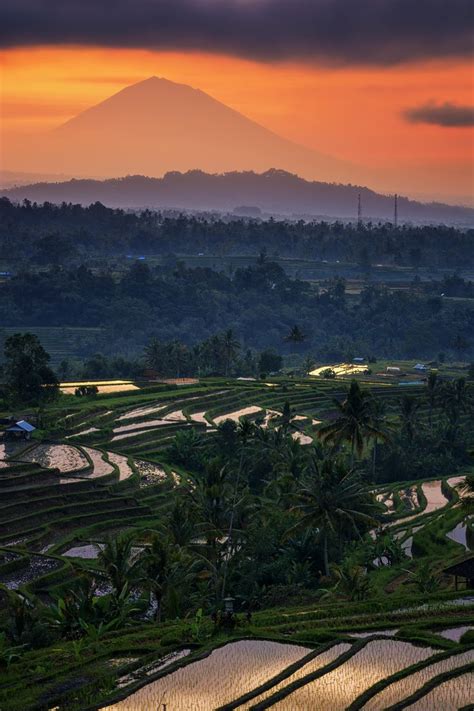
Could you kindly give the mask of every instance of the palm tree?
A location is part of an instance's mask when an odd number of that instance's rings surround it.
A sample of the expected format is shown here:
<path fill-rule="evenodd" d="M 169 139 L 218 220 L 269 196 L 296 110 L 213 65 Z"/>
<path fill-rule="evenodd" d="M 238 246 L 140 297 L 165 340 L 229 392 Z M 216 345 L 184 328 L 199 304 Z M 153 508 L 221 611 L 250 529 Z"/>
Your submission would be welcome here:
<path fill-rule="evenodd" d="M 151 340 L 145 348 L 145 361 L 147 366 L 152 369 L 160 373 L 163 369 L 164 363 L 164 348 L 163 344 L 159 342 L 156 338 L 152 338 Z"/>
<path fill-rule="evenodd" d="M 377 522 L 374 517 L 379 508 L 373 496 L 363 484 L 359 476 L 352 468 L 347 469 L 339 459 L 324 459 L 314 454 L 309 461 L 295 496 L 296 502 L 294 510 L 300 517 L 297 527 L 318 529 L 322 543 L 325 575 L 330 575 L 328 546 L 330 538 L 336 538 L 341 544 L 343 535 L 351 532 L 360 536 L 359 527 L 377 526 Z"/>
<path fill-rule="evenodd" d="M 374 399 L 372 402 L 372 423 L 374 427 L 379 433 L 370 435 L 371 439 L 373 440 L 372 457 L 372 474 L 373 480 L 375 480 L 376 466 L 377 449 L 379 441 L 385 443 L 390 442 L 392 434 L 393 426 L 388 423 L 386 417 L 386 403 L 381 399 Z"/>
<path fill-rule="evenodd" d="M 410 445 L 413 441 L 418 421 L 418 411 L 420 407 L 420 403 L 412 396 L 404 395 L 400 401 L 400 416 L 402 432 L 406 437 Z"/>
<path fill-rule="evenodd" d="M 99 548 L 98 561 L 101 567 L 109 579 L 113 589 L 114 594 L 117 598 L 128 588 L 131 583 L 137 579 L 138 562 L 134 559 L 133 550 L 132 550 L 135 539 L 133 534 L 127 533 L 123 533 L 113 538 L 109 537 L 106 541 L 104 546 Z"/>
<path fill-rule="evenodd" d="M 290 429 L 292 420 L 294 416 L 294 412 L 293 412 L 289 401 L 285 401 L 282 411 L 281 415 L 274 418 L 278 423 L 281 427 L 282 432 L 286 435 Z"/>
<path fill-rule="evenodd" d="M 189 352 L 187 346 L 186 346 L 177 340 L 173 340 L 168 346 L 169 356 L 170 361 L 175 363 L 175 376 L 177 379 L 181 377 L 182 370 L 186 363 L 188 359 Z"/>
<path fill-rule="evenodd" d="M 296 344 L 300 344 L 306 340 L 306 336 L 301 330 L 298 325 L 294 325 L 290 330 L 288 334 L 284 339 L 285 342 L 291 342 Z"/>
<path fill-rule="evenodd" d="M 465 478 L 463 482 L 456 487 L 461 495 L 461 501 L 462 505 L 470 510 L 474 507 L 474 474 L 468 474 Z"/>
<path fill-rule="evenodd" d="M 187 498 L 176 498 L 168 517 L 165 519 L 160 527 L 164 534 L 168 535 L 171 542 L 176 545 L 182 547 L 186 546 L 196 537 L 196 523 Z"/>
<path fill-rule="evenodd" d="M 471 411 L 473 402 L 471 392 L 463 377 L 457 380 L 445 383 L 442 394 L 442 405 L 449 422 L 449 437 L 454 442 L 461 415 Z"/>
<path fill-rule="evenodd" d="M 352 601 L 361 601 L 366 599 L 370 594 L 370 582 L 366 570 L 361 566 L 353 564 L 349 560 L 345 560 L 341 565 L 333 564 L 331 567 L 331 572 L 335 582 L 335 590 L 340 593 L 345 597 Z"/>
<path fill-rule="evenodd" d="M 314 368 L 315 364 L 315 362 L 312 356 L 307 356 L 305 359 L 303 364 L 303 368 L 305 375 L 309 374 Z"/>
<path fill-rule="evenodd" d="M 216 555 L 219 540 L 223 538 L 224 532 L 227 528 L 229 520 L 230 510 L 229 502 L 231 498 L 231 489 L 228 470 L 225 466 L 221 466 L 220 460 L 216 459 L 208 461 L 204 476 L 199 478 L 194 489 L 191 494 L 199 512 L 199 518 L 202 523 L 201 528 L 205 536 L 209 549 Z"/>
<path fill-rule="evenodd" d="M 362 456 L 366 440 L 373 439 L 388 440 L 388 435 L 381 427 L 374 410 L 373 401 L 369 393 L 362 390 L 355 379 L 351 384 L 344 402 L 334 401 L 340 413 L 336 420 L 318 429 L 318 435 L 322 441 L 331 444 L 337 448 L 344 442 L 349 442 L 351 454 L 350 459 L 351 469 L 354 464 L 355 455 Z"/>
<path fill-rule="evenodd" d="M 223 333 L 221 341 L 224 358 L 225 368 L 225 376 L 228 376 L 229 370 L 232 363 L 235 359 L 238 353 L 241 346 L 239 341 L 235 338 L 232 328 Z"/>
<path fill-rule="evenodd" d="M 432 418 L 433 410 L 438 400 L 439 386 L 440 383 L 438 374 L 434 371 L 430 371 L 427 382 L 427 397 L 429 405 L 429 422 L 430 434 L 432 431 Z"/>
<path fill-rule="evenodd" d="M 140 567 L 141 579 L 155 600 L 155 606 L 154 619 L 160 622 L 162 619 L 162 604 L 167 591 L 171 576 L 172 558 L 170 548 L 165 545 L 157 534 L 153 534 L 150 545 L 146 546 L 138 561 Z"/>

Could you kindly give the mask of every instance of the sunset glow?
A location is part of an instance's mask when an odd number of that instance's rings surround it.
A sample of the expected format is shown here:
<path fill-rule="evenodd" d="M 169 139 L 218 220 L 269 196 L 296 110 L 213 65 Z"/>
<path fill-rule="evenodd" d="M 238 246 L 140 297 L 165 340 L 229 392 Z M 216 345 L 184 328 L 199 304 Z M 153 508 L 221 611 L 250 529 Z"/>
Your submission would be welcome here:
<path fill-rule="evenodd" d="M 410 123 L 402 113 L 408 108 L 442 100 L 464 105 L 472 102 L 472 71 L 467 61 L 429 62 L 391 68 L 329 68 L 306 62 L 258 62 L 221 55 L 179 52 L 154 52 L 142 49 L 118 49 L 60 46 L 5 49 L 0 55 L 3 68 L 2 133 L 4 144 L 14 145 L 26 135 L 53 129 L 79 113 L 129 85 L 153 75 L 194 86 L 286 138 L 337 157 L 366 166 L 373 171 L 379 186 L 425 194 L 467 201 L 472 185 L 473 129 Z"/>

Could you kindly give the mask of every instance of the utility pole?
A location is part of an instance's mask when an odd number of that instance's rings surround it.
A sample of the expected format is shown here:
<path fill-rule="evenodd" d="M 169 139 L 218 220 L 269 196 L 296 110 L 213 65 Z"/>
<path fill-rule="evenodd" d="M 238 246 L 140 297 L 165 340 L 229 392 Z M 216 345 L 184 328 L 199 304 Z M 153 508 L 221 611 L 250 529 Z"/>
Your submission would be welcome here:
<path fill-rule="evenodd" d="M 394 227 L 397 228 L 398 226 L 398 194 L 395 194 L 394 201 Z"/>
<path fill-rule="evenodd" d="M 362 228 L 362 212 L 361 199 L 361 195 L 359 192 L 358 197 L 358 211 L 357 216 L 358 214 L 357 224 L 358 228 Z"/>

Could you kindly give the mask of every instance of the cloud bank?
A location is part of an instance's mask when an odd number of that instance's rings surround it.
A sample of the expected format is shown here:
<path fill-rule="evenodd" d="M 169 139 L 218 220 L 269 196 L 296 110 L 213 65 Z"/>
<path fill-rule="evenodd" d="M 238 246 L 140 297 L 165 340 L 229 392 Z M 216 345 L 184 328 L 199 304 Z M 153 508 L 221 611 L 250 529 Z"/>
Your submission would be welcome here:
<path fill-rule="evenodd" d="M 461 106 L 446 101 L 444 104 L 438 105 L 431 103 L 422 106 L 407 109 L 403 114 L 408 121 L 412 123 L 422 123 L 435 125 L 443 127 L 467 127 L 474 126 L 474 106 Z"/>
<path fill-rule="evenodd" d="M 339 65 L 356 64 L 381 66 L 434 58 L 465 57 L 471 51 L 474 34 L 472 0 L 410 0 L 272 0 L 3 0 L 0 12 L 0 46 L 5 47 L 51 44 L 74 44 L 164 50 L 220 52 L 240 57 L 267 61 L 290 60 L 294 59 Z"/>

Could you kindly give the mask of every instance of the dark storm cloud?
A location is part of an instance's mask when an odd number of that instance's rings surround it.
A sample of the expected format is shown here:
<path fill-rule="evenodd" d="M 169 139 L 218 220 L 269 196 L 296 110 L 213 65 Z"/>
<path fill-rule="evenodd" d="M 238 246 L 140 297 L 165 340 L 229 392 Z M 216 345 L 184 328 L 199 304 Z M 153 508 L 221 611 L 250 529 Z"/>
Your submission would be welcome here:
<path fill-rule="evenodd" d="M 332 0 L 3 0 L 0 16 L 0 46 L 28 46 L 42 44 L 80 44 L 157 49 L 195 50 L 229 53 L 238 56 L 266 60 L 305 59 L 338 64 L 363 64 L 386 65 L 428 58 L 466 56 L 472 47 L 473 0 Z"/>
<path fill-rule="evenodd" d="M 460 106 L 447 102 L 440 105 L 428 104 L 418 107 L 407 109 L 403 114 L 408 121 L 412 123 L 423 123 L 437 125 L 443 127 L 465 127 L 474 126 L 474 107 L 470 106 Z"/>

